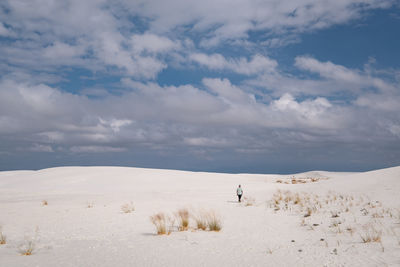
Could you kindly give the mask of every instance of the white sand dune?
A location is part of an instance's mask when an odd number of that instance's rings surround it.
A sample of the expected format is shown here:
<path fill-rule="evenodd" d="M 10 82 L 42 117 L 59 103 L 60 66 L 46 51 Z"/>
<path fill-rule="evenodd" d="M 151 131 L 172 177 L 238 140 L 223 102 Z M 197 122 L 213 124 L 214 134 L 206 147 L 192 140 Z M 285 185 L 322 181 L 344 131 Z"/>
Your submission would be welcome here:
<path fill-rule="evenodd" d="M 6 244 L 0 246 L 0 266 L 209 266 L 400 266 L 400 167 L 391 168 L 362 173 L 340 173 L 319 171 L 290 175 L 226 174 L 118 167 L 61 167 L 34 171 L 22 171 L 0 172 L 0 223 L 3 233 L 7 238 Z M 214 210 L 221 218 L 223 229 L 219 232 L 202 231 L 191 229 L 183 232 L 175 231 L 168 235 L 158 235 L 148 217 L 158 212 L 172 213 L 183 207 L 188 207 L 192 213 L 200 209 Z M 282 199 L 277 205 L 271 200 L 277 197 L 277 189 L 284 197 L 290 195 L 284 191 L 298 192 L 302 199 L 301 205 Z M 245 197 L 256 200 L 251 206 L 236 202 L 235 190 L 238 184 L 243 185 Z M 35 247 L 32 256 L 21 256 L 19 250 L 28 240 L 33 240 Z M 379 242 L 361 242 L 372 229 L 381 236 Z M 291 184 L 291 178 L 323 178 L 316 182 L 300 184 Z M 136 209 L 131 213 L 123 213 L 120 206 L 132 202 Z M 307 208 L 312 207 L 313 211 L 310 216 L 304 218 Z M 276 183 L 277 178 L 290 183 Z M 49 204 L 42 206 L 43 199 Z M 88 203 L 94 206 L 88 209 Z"/>

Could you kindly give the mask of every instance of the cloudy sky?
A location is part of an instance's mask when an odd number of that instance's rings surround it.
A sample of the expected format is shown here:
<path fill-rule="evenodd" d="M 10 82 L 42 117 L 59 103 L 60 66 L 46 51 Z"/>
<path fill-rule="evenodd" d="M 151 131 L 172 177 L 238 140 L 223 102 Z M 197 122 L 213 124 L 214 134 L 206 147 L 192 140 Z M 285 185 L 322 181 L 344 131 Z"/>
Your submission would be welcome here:
<path fill-rule="evenodd" d="M 1 0 L 0 5 L 0 170 L 31 169 L 68 165 L 113 165 L 228 172 L 286 173 L 319 169 L 345 171 L 367 170 L 400 165 L 400 3 L 394 0 L 115 0 Z"/>

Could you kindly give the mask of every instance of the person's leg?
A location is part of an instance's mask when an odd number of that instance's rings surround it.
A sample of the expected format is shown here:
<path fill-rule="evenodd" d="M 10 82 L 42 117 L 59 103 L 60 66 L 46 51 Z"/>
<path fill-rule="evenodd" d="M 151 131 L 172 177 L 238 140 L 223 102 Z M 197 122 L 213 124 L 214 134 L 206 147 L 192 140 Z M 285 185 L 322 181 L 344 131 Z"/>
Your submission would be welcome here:
<path fill-rule="evenodd" d="M 241 196 L 243 195 L 238 195 L 239 201 L 240 203 L 241 201 Z"/>

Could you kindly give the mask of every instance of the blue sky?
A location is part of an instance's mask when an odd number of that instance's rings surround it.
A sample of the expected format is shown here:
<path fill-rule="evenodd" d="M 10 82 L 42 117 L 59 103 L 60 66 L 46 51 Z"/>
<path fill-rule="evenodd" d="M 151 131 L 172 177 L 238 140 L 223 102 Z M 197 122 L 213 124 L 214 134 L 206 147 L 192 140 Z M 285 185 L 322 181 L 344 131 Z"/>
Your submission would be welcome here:
<path fill-rule="evenodd" d="M 0 170 L 33 169 L 70 165 L 112 165 L 222 172 L 287 173 L 318 169 L 342 171 L 358 171 L 400 165 L 400 6 L 398 1 L 355 0 L 237 1 L 146 0 L 30 1 L 14 0 L 0 2 Z"/>

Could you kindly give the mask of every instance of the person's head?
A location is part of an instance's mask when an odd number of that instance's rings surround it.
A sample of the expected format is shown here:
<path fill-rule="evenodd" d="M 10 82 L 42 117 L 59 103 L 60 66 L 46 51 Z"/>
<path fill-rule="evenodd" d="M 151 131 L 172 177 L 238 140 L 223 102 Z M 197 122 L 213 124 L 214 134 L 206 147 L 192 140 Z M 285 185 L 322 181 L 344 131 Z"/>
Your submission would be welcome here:
<path fill-rule="evenodd" d="M 240 183 L 238 187 L 241 187 Z"/>

